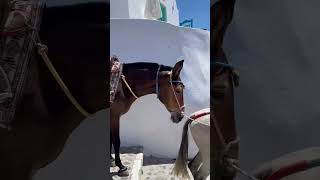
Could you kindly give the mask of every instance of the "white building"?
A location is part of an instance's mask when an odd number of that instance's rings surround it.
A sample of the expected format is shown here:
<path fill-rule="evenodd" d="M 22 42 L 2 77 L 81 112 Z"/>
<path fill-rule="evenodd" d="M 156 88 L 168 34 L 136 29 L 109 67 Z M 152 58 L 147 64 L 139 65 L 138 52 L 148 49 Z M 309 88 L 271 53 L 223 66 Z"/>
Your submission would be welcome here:
<path fill-rule="evenodd" d="M 110 9 L 111 11 L 110 16 L 113 20 L 115 18 L 132 19 L 155 19 L 164 21 L 174 25 L 179 26 L 179 12 L 177 7 L 176 0 L 111 0 L 110 3 Z"/>

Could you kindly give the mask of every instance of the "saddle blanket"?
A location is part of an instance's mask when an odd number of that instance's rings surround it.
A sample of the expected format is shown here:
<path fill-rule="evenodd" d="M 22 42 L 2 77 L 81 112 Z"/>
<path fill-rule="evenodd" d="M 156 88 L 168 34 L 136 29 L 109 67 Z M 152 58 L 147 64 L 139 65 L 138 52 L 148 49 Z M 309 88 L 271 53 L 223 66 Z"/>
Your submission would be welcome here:
<path fill-rule="evenodd" d="M 28 72 L 31 56 L 32 56 L 36 38 L 41 23 L 42 11 L 44 7 L 44 4 L 35 0 L 9 0 L 6 8 L 9 9 L 2 19 L 4 21 L 0 23 L 0 126 L 8 128 L 14 117 L 16 107 L 21 98 L 26 81 L 26 76 Z"/>
<path fill-rule="evenodd" d="M 118 92 L 120 79 L 122 74 L 122 71 L 123 63 L 120 63 L 119 59 L 115 56 L 114 56 L 110 58 L 110 68 L 111 66 L 110 73 L 110 103 L 112 103 L 114 101 L 116 93 Z"/>

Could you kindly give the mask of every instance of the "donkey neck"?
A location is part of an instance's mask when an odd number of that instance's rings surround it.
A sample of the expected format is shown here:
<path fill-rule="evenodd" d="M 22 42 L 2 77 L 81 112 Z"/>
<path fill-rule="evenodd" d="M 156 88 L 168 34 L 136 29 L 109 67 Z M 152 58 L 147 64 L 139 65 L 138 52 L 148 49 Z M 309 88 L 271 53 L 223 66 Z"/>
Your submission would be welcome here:
<path fill-rule="evenodd" d="M 102 17 L 106 17 L 109 13 L 109 3 L 90 3 L 86 4 L 72 5 L 46 8 L 43 13 L 43 20 L 39 33 L 41 41 L 48 46 L 49 50 L 48 55 L 53 65 L 72 94 L 81 105 L 86 110 L 90 113 L 94 113 L 106 107 L 105 99 L 101 98 L 105 96 L 105 83 L 108 79 L 105 75 L 105 58 L 109 55 L 103 50 L 110 45 L 104 41 L 109 38 L 107 35 L 109 28 L 105 25 L 106 21 L 101 18 L 101 12 L 103 12 Z M 71 103 L 62 91 L 56 80 L 52 78 L 52 74 L 48 72 L 48 68 L 43 62 L 41 58 L 38 62 L 40 87 L 42 92 L 43 99 L 49 116 L 61 133 L 61 137 L 67 138 L 80 124 L 85 118 Z M 75 18 L 74 13 L 78 17 L 83 15 L 86 12 L 92 12 L 91 18 Z M 75 43 L 80 36 L 83 43 Z M 81 50 L 86 48 L 86 52 Z M 89 37 L 84 35 L 90 34 Z M 90 58 L 90 64 L 88 61 Z"/>
<path fill-rule="evenodd" d="M 124 64 L 123 69 L 123 75 L 125 75 L 127 81 L 130 87 L 135 94 L 139 97 L 150 94 L 152 94 L 156 93 L 156 88 L 157 84 L 161 81 L 163 75 L 162 71 L 171 71 L 172 67 L 156 64 L 158 63 L 130 63 L 128 64 Z M 132 94 L 125 85 L 124 85 L 123 89 L 126 96 L 133 96 Z"/>

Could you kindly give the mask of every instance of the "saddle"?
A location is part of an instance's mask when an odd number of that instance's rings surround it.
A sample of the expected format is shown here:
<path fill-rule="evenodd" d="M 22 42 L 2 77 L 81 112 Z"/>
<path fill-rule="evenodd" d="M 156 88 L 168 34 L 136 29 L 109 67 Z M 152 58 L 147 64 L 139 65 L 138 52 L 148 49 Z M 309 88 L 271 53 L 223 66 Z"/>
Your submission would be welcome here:
<path fill-rule="evenodd" d="M 42 11 L 44 7 L 44 4 L 35 0 L 4 0 L 8 3 L 1 3 L 6 7 L 0 7 L 3 10 L 5 10 L 0 18 L 0 92 L 0 127 L 10 128 L 9 126 L 14 117 L 17 104 L 21 101 L 21 98 L 25 84 L 31 58 L 33 54 L 33 49 L 37 40 L 39 28 L 41 23 Z"/>
<path fill-rule="evenodd" d="M 110 68 L 111 66 L 110 73 L 110 102 L 111 104 L 114 100 L 117 92 L 119 92 L 119 84 L 122 73 L 123 63 L 120 63 L 119 59 L 115 56 L 114 56 L 110 58 Z"/>

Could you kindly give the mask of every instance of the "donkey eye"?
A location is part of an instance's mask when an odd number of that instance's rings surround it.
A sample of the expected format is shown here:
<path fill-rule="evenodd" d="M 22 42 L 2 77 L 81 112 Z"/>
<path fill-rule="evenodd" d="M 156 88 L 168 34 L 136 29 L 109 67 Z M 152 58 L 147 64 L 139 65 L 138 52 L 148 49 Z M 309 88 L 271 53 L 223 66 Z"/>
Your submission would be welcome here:
<path fill-rule="evenodd" d="M 175 88 L 177 89 L 175 90 L 177 94 L 182 94 L 183 90 L 183 88 L 181 87 L 177 87 L 179 88 Z"/>
<path fill-rule="evenodd" d="M 183 83 L 179 83 L 177 86 L 182 89 L 186 88 L 185 87 Z"/>

